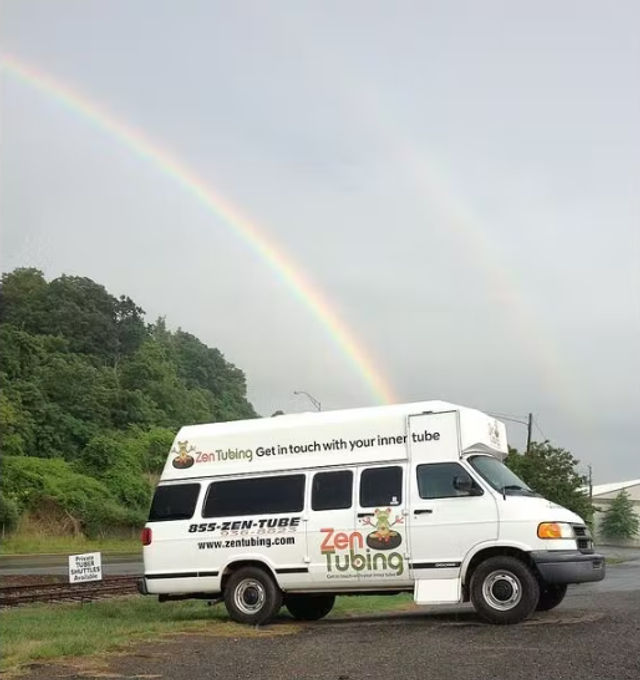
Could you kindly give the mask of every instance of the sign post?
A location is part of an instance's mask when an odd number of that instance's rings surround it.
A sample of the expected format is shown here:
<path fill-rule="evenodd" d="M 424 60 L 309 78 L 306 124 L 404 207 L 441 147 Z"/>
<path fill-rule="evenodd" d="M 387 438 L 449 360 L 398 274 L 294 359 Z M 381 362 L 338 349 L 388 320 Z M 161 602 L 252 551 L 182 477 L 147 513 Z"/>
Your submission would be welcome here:
<path fill-rule="evenodd" d="M 71 555 L 68 557 L 69 571 L 69 583 L 77 583 L 91 581 L 98 581 L 102 580 L 101 552 L 95 552 L 93 553 Z"/>

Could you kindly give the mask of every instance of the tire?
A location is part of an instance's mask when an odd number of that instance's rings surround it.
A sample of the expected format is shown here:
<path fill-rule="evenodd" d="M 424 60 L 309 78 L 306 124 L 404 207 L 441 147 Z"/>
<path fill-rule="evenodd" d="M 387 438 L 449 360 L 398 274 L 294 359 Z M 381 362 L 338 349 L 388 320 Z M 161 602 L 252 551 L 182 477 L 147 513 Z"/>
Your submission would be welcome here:
<path fill-rule="evenodd" d="M 559 605 L 563 600 L 567 591 L 567 584 L 549 584 L 543 586 L 540 593 L 540 597 L 536 609 L 538 611 L 548 611 Z"/>
<path fill-rule="evenodd" d="M 271 575 L 261 568 L 249 566 L 239 569 L 231 574 L 224 588 L 224 602 L 230 617 L 236 622 L 256 625 L 266 623 L 274 617 L 282 606 L 282 593 L 275 582 Z"/>
<path fill-rule="evenodd" d="M 285 605 L 293 617 L 298 620 L 309 621 L 313 621 L 318 620 L 326 616 L 333 608 L 335 601 L 335 595 L 290 595 L 285 597 Z"/>
<path fill-rule="evenodd" d="M 535 611 L 540 595 L 540 587 L 536 578 L 527 565 L 517 558 L 508 556 L 497 556 L 489 558 L 480 564 L 473 573 L 470 586 L 470 598 L 476 611 L 481 618 L 493 624 L 516 624 L 528 618 Z"/>

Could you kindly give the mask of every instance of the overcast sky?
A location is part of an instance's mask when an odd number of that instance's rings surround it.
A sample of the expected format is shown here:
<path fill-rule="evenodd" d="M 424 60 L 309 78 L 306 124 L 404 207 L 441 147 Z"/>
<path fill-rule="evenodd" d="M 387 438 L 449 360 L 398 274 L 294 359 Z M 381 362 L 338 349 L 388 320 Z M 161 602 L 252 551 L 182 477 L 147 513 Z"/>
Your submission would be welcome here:
<path fill-rule="evenodd" d="M 0 2 L 0 50 L 63 83 L 120 121 L 141 131 L 234 204 L 314 282 L 368 352 L 400 401 L 441 398 L 505 415 L 536 414 L 535 436 L 571 450 L 600 482 L 640 477 L 640 4 L 631 1 L 469 2 L 286 2 L 12 0 Z M 2 271 L 35 265 L 50 279 L 63 273 L 90 277 L 115 294 L 128 294 L 146 310 L 149 320 L 164 314 L 170 327 L 191 331 L 246 372 L 250 399 L 260 413 L 307 410 L 312 405 L 293 390 L 308 390 L 326 409 L 375 404 L 373 392 L 313 312 L 226 224 L 159 169 L 48 95 L 5 73 L 1 81 L 0 211 Z M 522 448 L 526 428 L 510 426 L 511 443 Z"/>

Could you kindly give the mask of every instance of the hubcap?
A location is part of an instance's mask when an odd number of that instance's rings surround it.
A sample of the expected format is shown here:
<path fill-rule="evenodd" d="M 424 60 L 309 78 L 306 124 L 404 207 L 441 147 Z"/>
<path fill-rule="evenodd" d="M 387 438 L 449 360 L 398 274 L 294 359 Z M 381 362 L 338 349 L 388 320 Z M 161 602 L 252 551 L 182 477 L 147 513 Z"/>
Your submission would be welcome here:
<path fill-rule="evenodd" d="M 520 581 L 514 573 L 504 570 L 499 570 L 491 573 L 485 578 L 482 589 L 485 601 L 493 608 L 500 611 L 507 611 L 517 606 L 522 597 L 522 586 Z"/>
<path fill-rule="evenodd" d="M 236 586 L 234 593 L 234 603 L 239 610 L 246 614 L 254 614 L 258 612 L 263 608 L 266 598 L 266 592 L 262 583 L 254 579 L 245 579 Z"/>

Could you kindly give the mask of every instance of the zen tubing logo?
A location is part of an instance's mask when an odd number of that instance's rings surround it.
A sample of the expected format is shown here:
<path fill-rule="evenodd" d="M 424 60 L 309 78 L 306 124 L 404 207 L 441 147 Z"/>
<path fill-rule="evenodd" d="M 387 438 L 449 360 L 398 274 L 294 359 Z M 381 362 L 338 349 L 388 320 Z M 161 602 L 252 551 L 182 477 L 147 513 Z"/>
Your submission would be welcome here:
<path fill-rule="evenodd" d="M 391 519 L 391 508 L 385 509 L 375 509 L 374 520 L 367 516 L 363 521 L 364 525 L 371 526 L 374 530 L 366 535 L 366 539 L 360 531 L 346 532 L 337 532 L 332 528 L 324 528 L 320 530 L 323 535 L 320 550 L 325 557 L 328 579 L 333 572 L 385 572 L 391 576 L 401 576 L 404 572 L 404 559 L 400 552 L 386 552 L 399 547 L 402 542 L 402 535 L 390 527 L 404 523 L 401 514 Z"/>

